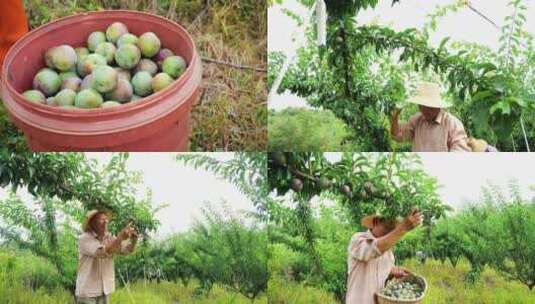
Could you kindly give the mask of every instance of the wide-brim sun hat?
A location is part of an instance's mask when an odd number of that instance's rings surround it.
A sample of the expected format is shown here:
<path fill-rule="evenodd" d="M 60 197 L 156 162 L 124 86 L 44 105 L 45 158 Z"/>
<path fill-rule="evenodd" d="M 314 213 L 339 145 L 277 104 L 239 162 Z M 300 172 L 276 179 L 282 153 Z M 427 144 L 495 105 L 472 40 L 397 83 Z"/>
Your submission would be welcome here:
<path fill-rule="evenodd" d="M 109 219 L 110 216 L 111 218 L 111 213 L 107 211 L 94 209 L 89 211 L 88 211 L 86 215 L 86 218 L 82 226 L 83 231 L 87 231 L 91 230 L 89 225 L 92 219 L 97 215 L 102 213 L 107 215 Z"/>
<path fill-rule="evenodd" d="M 371 229 L 373 228 L 373 222 L 375 218 L 382 218 L 382 216 L 377 214 L 372 214 L 374 215 L 369 215 L 362 218 L 361 221 L 361 225 L 366 228 Z M 394 220 L 397 224 L 400 223 L 400 220 L 396 218 Z"/>
<path fill-rule="evenodd" d="M 444 101 L 441 95 L 442 90 L 440 85 L 436 83 L 428 82 L 420 82 L 417 87 L 417 91 L 415 95 L 408 100 L 408 102 L 428 107 L 433 108 L 446 108 L 450 106 L 449 104 Z"/>

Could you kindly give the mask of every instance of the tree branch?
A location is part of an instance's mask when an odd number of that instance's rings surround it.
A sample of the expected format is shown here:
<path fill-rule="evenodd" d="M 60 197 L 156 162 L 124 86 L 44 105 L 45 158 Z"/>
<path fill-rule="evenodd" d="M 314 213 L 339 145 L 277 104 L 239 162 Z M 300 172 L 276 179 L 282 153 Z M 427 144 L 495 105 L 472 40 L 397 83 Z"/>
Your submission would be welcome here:
<path fill-rule="evenodd" d="M 207 57 L 202 57 L 202 60 L 205 62 L 228 66 L 233 68 L 242 69 L 246 69 L 253 70 L 259 72 L 267 73 L 267 69 L 265 68 L 256 67 L 248 65 L 238 64 L 220 60 Z"/>

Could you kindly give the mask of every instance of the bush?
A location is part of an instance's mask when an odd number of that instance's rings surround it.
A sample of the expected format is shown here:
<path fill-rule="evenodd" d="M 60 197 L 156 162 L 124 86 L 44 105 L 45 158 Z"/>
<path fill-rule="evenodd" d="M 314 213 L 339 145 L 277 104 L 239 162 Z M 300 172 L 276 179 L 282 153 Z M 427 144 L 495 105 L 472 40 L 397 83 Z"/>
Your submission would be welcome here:
<path fill-rule="evenodd" d="M 74 298 L 70 293 L 62 288 L 62 278 L 51 264 L 42 259 L 22 251 L 9 250 L 3 247 L 0 251 L 0 299 L 6 304 L 45 304 L 68 303 L 74 303 Z"/>
<path fill-rule="evenodd" d="M 344 122 L 336 117 L 332 112 L 321 110 L 312 110 L 293 108 L 288 108 L 278 112 L 273 111 L 269 113 L 268 122 L 268 149 L 271 151 L 293 151 L 297 152 L 306 151 L 341 151 L 347 149 L 344 145 L 344 141 L 350 134 Z"/>
<path fill-rule="evenodd" d="M 45 260 L 32 255 L 26 252 L 16 250 L 0 249 L 0 274 L 2 277 L 2 281 L 9 281 L 21 283 L 22 287 L 34 290 L 43 289 L 50 291 L 63 287 L 62 282 L 62 278 L 53 265 Z"/>
<path fill-rule="evenodd" d="M 270 276 L 278 276 L 285 277 L 286 279 L 298 282 L 305 280 L 311 270 L 312 264 L 311 258 L 302 253 L 297 252 L 280 243 L 273 244 L 270 244 L 269 249 L 270 258 L 268 261 L 268 267 Z"/>
<path fill-rule="evenodd" d="M 62 287 L 61 277 L 50 263 L 43 259 L 23 251 L 0 248 L 0 299 L 2 304 L 74 304 L 74 298 L 72 294 Z M 111 297 L 111 303 L 118 304 L 157 304 L 180 303 L 184 304 L 223 303 L 246 304 L 252 301 L 237 292 L 233 292 L 215 283 L 211 290 L 200 296 L 196 292 L 200 285 L 199 280 L 193 280 L 188 285 L 167 281 L 153 282 L 145 280 L 140 280 L 127 284 L 123 287 L 116 290 Z M 268 303 L 264 293 L 256 297 L 255 302 L 260 303 Z M 117 273 L 117 281 L 122 280 Z"/>

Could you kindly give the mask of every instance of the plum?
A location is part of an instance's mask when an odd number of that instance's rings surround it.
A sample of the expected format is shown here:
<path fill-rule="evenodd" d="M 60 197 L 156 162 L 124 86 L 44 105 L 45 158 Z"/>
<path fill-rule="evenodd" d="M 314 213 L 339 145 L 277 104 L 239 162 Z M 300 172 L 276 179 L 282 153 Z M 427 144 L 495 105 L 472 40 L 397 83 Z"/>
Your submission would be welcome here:
<path fill-rule="evenodd" d="M 75 102 L 75 106 L 79 108 L 89 109 L 93 108 L 97 108 L 100 107 L 103 102 L 103 98 L 102 97 L 96 90 L 92 89 L 85 89 L 80 92 L 76 95 Z"/>
<path fill-rule="evenodd" d="M 48 68 L 44 68 L 39 71 L 35 76 L 33 80 L 33 88 L 40 91 L 47 97 L 51 96 L 57 93 L 60 88 L 62 83 L 61 79 L 57 73 L 53 70 Z"/>
<path fill-rule="evenodd" d="M 161 43 L 158 37 L 152 32 L 148 32 L 143 34 L 138 38 L 137 45 L 141 51 L 141 53 L 144 57 L 148 58 L 152 57 L 156 55 L 160 49 L 161 45 Z"/>
<path fill-rule="evenodd" d="M 104 93 L 109 92 L 116 88 L 117 84 L 118 75 L 116 70 L 109 66 L 101 65 L 95 67 L 92 73 L 93 84 L 92 87 L 100 93 Z"/>
<path fill-rule="evenodd" d="M 97 32 L 93 32 L 88 36 L 87 41 L 87 45 L 88 49 L 92 52 L 94 52 L 99 44 L 103 42 L 106 42 L 106 36 L 103 32 L 99 31 L 95 31 Z"/>
<path fill-rule="evenodd" d="M 119 38 L 124 35 L 128 33 L 129 33 L 128 29 L 125 24 L 124 24 L 120 22 L 115 22 L 109 26 L 106 31 L 106 36 L 107 40 L 113 43 L 116 43 Z"/>
<path fill-rule="evenodd" d="M 152 77 L 149 73 L 145 71 L 141 71 L 141 72 L 136 73 L 132 79 L 132 84 L 135 94 L 142 97 L 150 95 L 152 92 Z"/>
<path fill-rule="evenodd" d="M 32 102 L 37 103 L 45 104 L 46 102 L 46 98 L 42 92 L 38 90 L 28 90 L 23 93 L 23 96 Z"/>
<path fill-rule="evenodd" d="M 130 44 L 125 44 L 118 48 L 117 52 L 115 54 L 115 60 L 118 66 L 125 69 L 131 69 L 135 67 L 139 62 L 141 58 L 141 53 L 137 46 Z"/>
<path fill-rule="evenodd" d="M 171 84 L 174 80 L 172 77 L 165 73 L 158 73 L 152 80 L 151 84 L 154 92 L 158 92 L 158 91 L 162 90 Z"/>
<path fill-rule="evenodd" d="M 184 59 L 180 56 L 169 56 L 163 61 L 162 68 L 163 72 L 167 73 L 168 74 L 175 79 L 179 77 L 185 70 L 187 65 Z"/>

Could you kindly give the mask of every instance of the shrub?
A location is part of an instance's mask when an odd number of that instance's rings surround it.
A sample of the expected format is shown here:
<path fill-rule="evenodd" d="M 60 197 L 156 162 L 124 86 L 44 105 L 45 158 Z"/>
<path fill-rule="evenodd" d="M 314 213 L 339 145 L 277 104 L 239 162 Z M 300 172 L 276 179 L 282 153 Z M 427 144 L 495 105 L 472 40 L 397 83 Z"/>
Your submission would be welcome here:
<path fill-rule="evenodd" d="M 329 111 L 319 110 L 312 110 L 292 108 L 288 108 L 278 112 L 271 111 L 268 118 L 268 150 L 273 151 L 339 151 L 344 150 L 344 140 L 349 136 L 349 132 L 343 121 L 335 117 L 333 113 Z"/>

